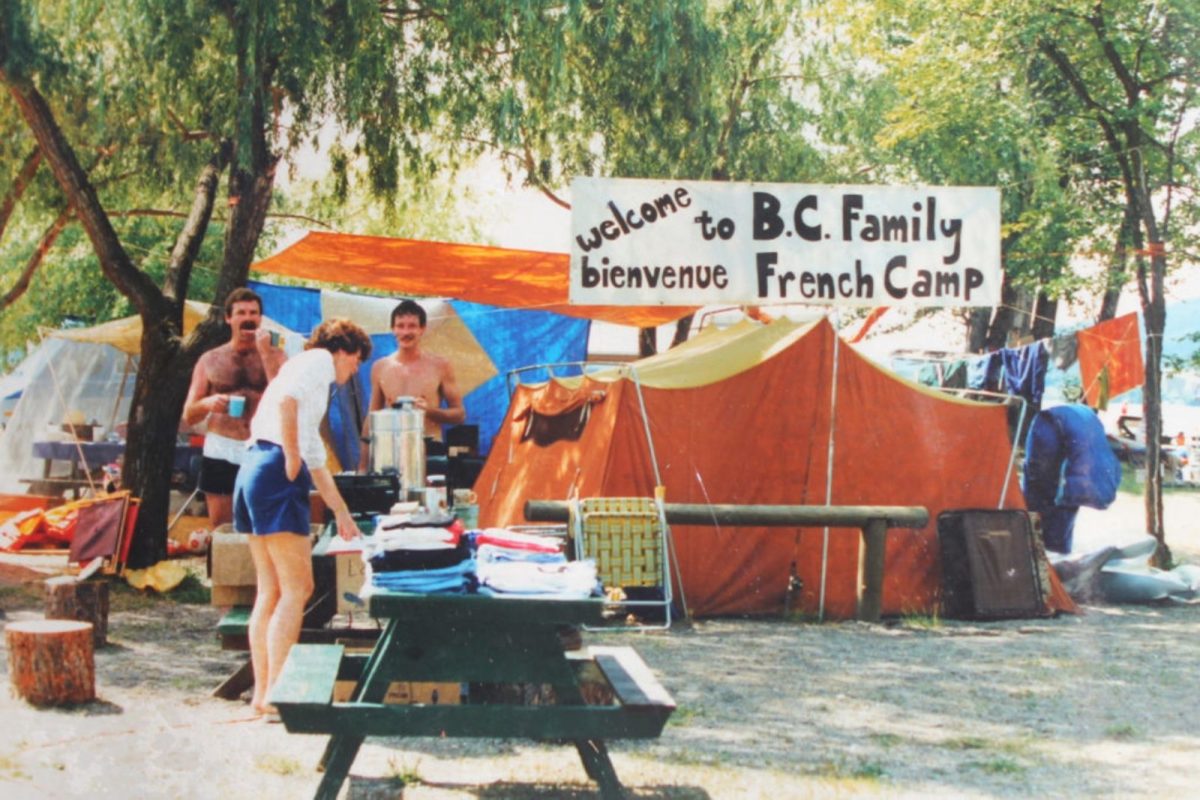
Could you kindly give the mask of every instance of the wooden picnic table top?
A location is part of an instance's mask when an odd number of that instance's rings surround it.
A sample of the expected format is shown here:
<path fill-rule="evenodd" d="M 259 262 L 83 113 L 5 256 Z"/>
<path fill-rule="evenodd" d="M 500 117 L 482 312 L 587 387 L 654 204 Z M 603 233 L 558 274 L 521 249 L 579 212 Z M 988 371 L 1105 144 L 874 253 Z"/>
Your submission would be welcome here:
<path fill-rule="evenodd" d="M 419 619 L 436 617 L 444 624 L 463 622 L 479 625 L 530 626 L 593 625 L 600 624 L 607 602 L 604 598 L 564 599 L 529 596 L 513 596 L 503 597 L 462 594 L 423 594 L 383 591 L 370 593 L 367 600 L 370 616 L 382 619 L 394 619 L 407 624 Z"/>

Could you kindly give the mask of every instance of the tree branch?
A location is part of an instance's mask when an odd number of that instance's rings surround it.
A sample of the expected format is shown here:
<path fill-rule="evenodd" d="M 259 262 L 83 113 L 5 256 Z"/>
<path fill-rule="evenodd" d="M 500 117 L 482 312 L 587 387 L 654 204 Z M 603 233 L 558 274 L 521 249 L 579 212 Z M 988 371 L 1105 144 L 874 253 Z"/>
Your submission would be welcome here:
<path fill-rule="evenodd" d="M 232 154 L 232 142 L 224 141 L 204 166 L 198 179 L 191 210 L 177 237 L 164 278 L 162 291 L 165 297 L 174 302 L 181 302 L 186 296 L 191 270 L 210 223 L 220 176 L 227 165 Z"/>
<path fill-rule="evenodd" d="M 559 207 L 569 210 L 572 206 L 537 178 L 536 167 L 532 150 L 523 134 L 522 139 L 523 154 L 495 146 L 493 142 L 472 137 L 465 137 L 464 141 L 478 143 L 489 149 L 493 150 L 499 158 L 517 162 L 526 173 L 526 183 Z"/>
<path fill-rule="evenodd" d="M 1123 182 L 1126 192 L 1127 202 L 1133 202 L 1131 190 L 1134 179 L 1133 169 L 1128 156 L 1128 151 L 1122 145 L 1110 118 L 1110 112 L 1093 99 L 1085 83 L 1065 54 L 1050 42 L 1043 40 L 1037 46 L 1048 57 L 1086 108 L 1094 112 L 1094 117 L 1101 129 L 1107 145 L 1115 158 L 1122 173 Z"/>
<path fill-rule="evenodd" d="M 537 176 L 533 153 L 527 138 L 522 130 L 522 145 L 524 149 L 524 157 L 523 161 L 525 168 L 528 182 L 552 202 L 565 209 L 571 209 L 571 205 L 551 191 Z"/>
<path fill-rule="evenodd" d="M 728 180 L 728 148 L 733 129 L 747 95 L 753 85 L 752 78 L 773 39 L 765 38 L 751 52 L 749 60 L 743 73 L 729 89 L 727 114 L 719 132 L 714 161 L 710 176 L 714 180 Z"/>
<path fill-rule="evenodd" d="M 1112 68 L 1115 76 L 1123 88 L 1126 96 L 1127 105 L 1131 107 L 1136 104 L 1141 88 L 1138 82 L 1130 72 L 1113 44 L 1107 35 L 1107 30 L 1103 15 L 1102 3 L 1097 2 L 1094 7 L 1094 12 L 1086 18 L 1094 32 L 1106 59 Z"/>
<path fill-rule="evenodd" d="M 0 65 L 0 82 L 7 86 L 72 209 L 89 236 L 106 277 L 132 302 L 144 319 L 162 318 L 168 311 L 162 293 L 147 275 L 136 268 L 121 244 L 87 176 L 62 132 L 48 104 L 30 80 L 12 74 Z"/>
<path fill-rule="evenodd" d="M 166 110 L 167 115 L 178 130 L 184 141 L 193 141 L 213 138 L 212 134 L 207 131 L 201 130 L 193 131 L 188 129 L 181 118 L 177 114 L 174 109 L 168 106 Z"/>
<path fill-rule="evenodd" d="M 40 148 L 35 147 L 26 158 L 12 185 L 0 203 L 0 239 L 2 239 L 13 210 L 17 202 L 23 195 L 26 189 L 33 179 L 42 161 L 42 154 Z"/>
<path fill-rule="evenodd" d="M 37 247 L 31 255 L 24 269 L 13 286 L 0 300 L 0 311 L 7 308 L 26 292 L 29 286 L 33 275 L 42 263 L 46 254 L 54 244 L 72 216 L 71 208 L 67 206 L 62 209 L 56 219 L 45 231 Z"/>

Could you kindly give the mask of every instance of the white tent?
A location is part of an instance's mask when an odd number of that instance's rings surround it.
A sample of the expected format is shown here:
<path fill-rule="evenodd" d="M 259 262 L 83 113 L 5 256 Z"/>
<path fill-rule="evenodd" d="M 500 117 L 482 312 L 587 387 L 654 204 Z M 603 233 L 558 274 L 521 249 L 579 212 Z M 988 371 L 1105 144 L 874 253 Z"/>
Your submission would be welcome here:
<path fill-rule="evenodd" d="M 4 432 L 0 434 L 0 493 L 26 493 L 27 486 L 20 479 L 41 477 L 42 461 L 33 455 L 33 443 L 54 437 L 68 417 L 97 423 L 109 431 L 127 419 L 134 387 L 141 330 L 140 318 L 135 316 L 88 328 L 56 330 L 50 333 L 22 364 L 25 380 Z M 188 301 L 185 311 L 185 331 L 190 332 L 208 313 L 208 304 Z M 298 352 L 302 346 L 302 337 L 268 319 L 263 322 L 267 329 L 280 331 L 284 335 L 285 349 Z"/>

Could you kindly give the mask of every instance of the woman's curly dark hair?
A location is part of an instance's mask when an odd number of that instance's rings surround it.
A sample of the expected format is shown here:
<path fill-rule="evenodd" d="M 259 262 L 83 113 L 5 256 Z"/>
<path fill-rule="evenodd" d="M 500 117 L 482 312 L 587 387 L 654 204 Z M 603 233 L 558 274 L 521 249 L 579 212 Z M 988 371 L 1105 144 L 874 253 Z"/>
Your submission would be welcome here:
<path fill-rule="evenodd" d="M 334 352 L 359 353 L 363 362 L 369 359 L 372 348 L 371 339 L 359 325 L 347 319 L 333 318 L 322 323 L 313 330 L 305 349 L 319 348 Z"/>

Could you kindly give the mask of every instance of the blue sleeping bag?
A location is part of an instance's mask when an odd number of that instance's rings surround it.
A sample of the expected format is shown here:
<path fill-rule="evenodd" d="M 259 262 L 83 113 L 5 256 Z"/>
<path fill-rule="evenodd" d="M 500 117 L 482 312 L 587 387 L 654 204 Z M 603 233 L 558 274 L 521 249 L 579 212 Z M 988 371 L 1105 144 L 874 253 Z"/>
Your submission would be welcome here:
<path fill-rule="evenodd" d="M 1024 487 L 1027 502 L 1034 511 L 1050 506 L 1106 508 L 1114 501 L 1121 476 L 1121 467 L 1109 444 L 1102 424 L 1094 411 L 1084 405 L 1062 405 L 1040 411 L 1034 418 L 1026 442 Z"/>
<path fill-rule="evenodd" d="M 1026 441 L 1023 486 L 1028 509 L 1042 514 L 1046 548 L 1069 553 L 1075 513 L 1080 505 L 1103 510 L 1114 501 L 1121 476 L 1120 464 L 1110 447 L 1102 425 L 1095 412 L 1085 405 L 1062 405 L 1040 411 L 1034 418 Z"/>

